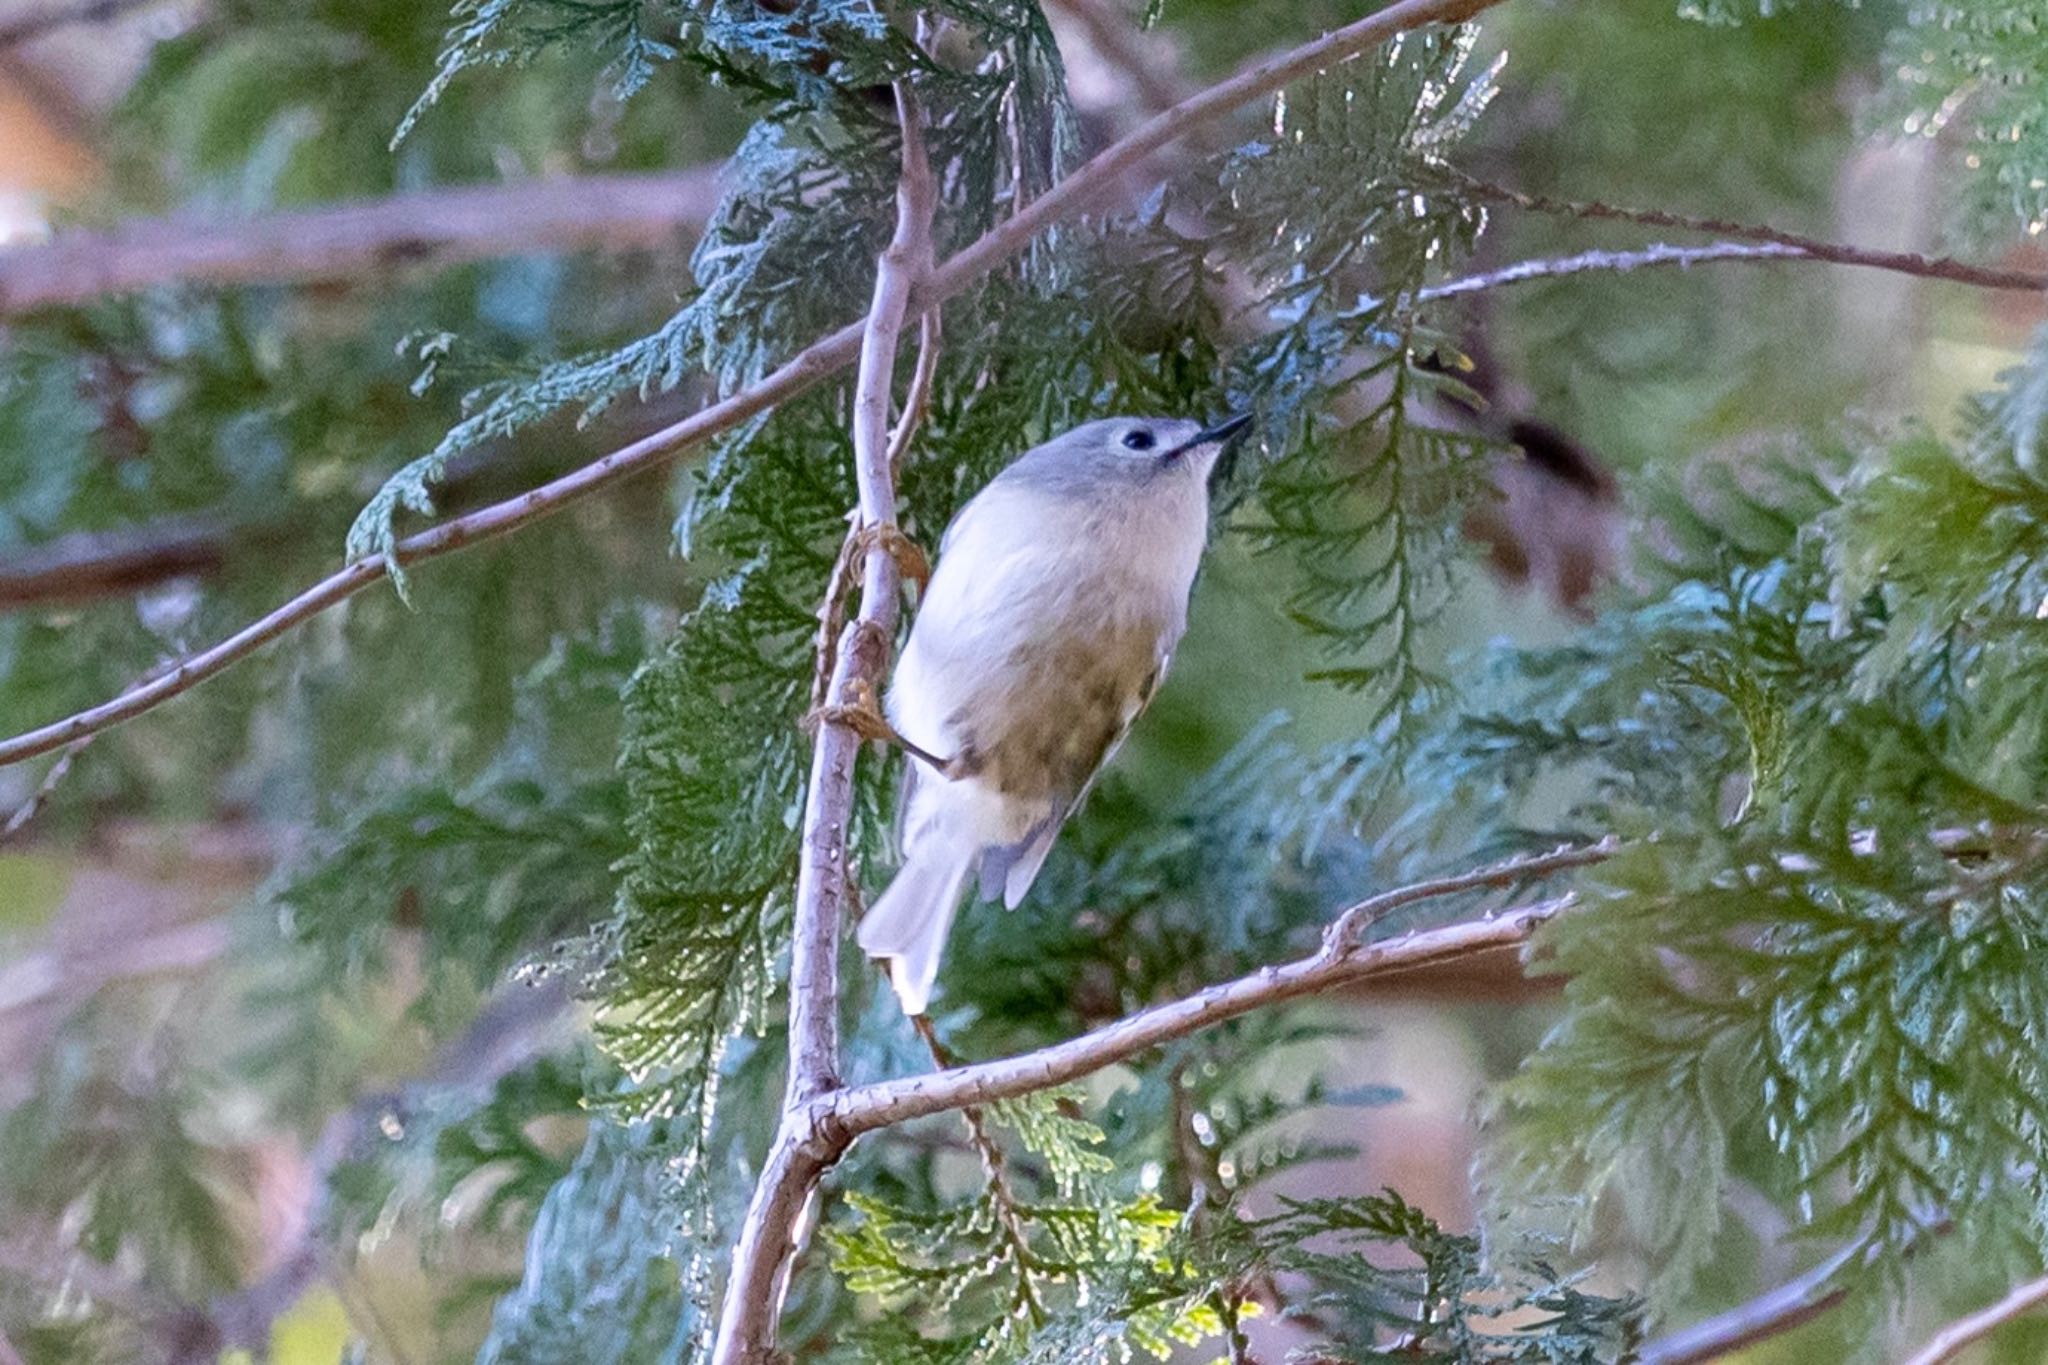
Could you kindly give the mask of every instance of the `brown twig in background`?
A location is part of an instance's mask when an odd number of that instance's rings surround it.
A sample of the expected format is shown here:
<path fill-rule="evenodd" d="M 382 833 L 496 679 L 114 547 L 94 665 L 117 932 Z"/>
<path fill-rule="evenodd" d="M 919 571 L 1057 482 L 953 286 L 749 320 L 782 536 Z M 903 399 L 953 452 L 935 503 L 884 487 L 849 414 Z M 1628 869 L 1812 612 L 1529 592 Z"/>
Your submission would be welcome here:
<path fill-rule="evenodd" d="M 0 610 L 38 603 L 67 604 L 134 592 L 178 577 L 215 573 L 225 561 L 236 528 L 225 516 L 203 515 L 169 517 L 115 529 L 75 532 L 0 557 Z"/>
<path fill-rule="evenodd" d="M 1019 1303 L 1037 1327 L 1046 1321 L 1046 1307 L 1031 1278 L 1032 1251 L 1024 1228 L 1020 1207 L 1008 1179 L 1005 1154 L 988 1132 L 983 1111 L 977 1106 L 965 1106 L 960 1112 L 969 1135 L 969 1145 L 981 1161 L 998 1224 L 1019 1264 Z M 958 1064 L 958 1058 L 941 1042 L 929 1017 L 921 1014 L 910 1019 L 914 1029 L 924 1041 L 936 1067 L 941 1070 Z"/>
<path fill-rule="evenodd" d="M 1842 1279 L 1844 1270 L 1860 1259 L 1867 1267 L 1881 1251 L 1864 1238 L 1848 1243 L 1807 1272 L 1719 1314 L 1646 1343 L 1627 1359 L 1630 1365 L 1704 1365 L 1798 1328 L 1846 1302 L 1852 1287 Z M 1918 1238 L 1904 1248 L 1908 1256 L 1918 1251 L 1927 1241 L 1947 1235 L 1955 1226 L 1949 1216 L 1938 1213 L 1921 1221 Z"/>
<path fill-rule="evenodd" d="M 1904 253 L 1869 251 L 1830 243 L 1825 253 L 1799 246 L 1768 242 L 1729 241 L 1693 246 L 1658 244 L 1630 250 L 1589 250 L 1565 257 L 1528 260 L 1424 287 L 1412 294 L 1417 301 L 1431 301 L 1490 291 L 1525 282 L 1595 272 L 1626 273 L 1648 268 L 1689 266 L 1726 262 L 1813 261 L 2007 290 L 2048 291 L 2048 275 L 2002 271 L 1986 272 L 2003 278 L 1999 284 L 1961 277 L 1957 270 L 1974 271 L 1978 268 Z"/>
<path fill-rule="evenodd" d="M 1569 201 L 1522 193 L 1443 167 L 1461 189 L 1475 198 L 1513 205 L 1530 212 L 1701 233 L 1705 235 L 1776 245 L 1811 259 L 1845 265 L 1866 267 L 1986 288 L 2035 292 L 2048 291 L 2048 274 L 1979 266 L 1946 257 L 1856 247 L 1764 226 L 1660 211 L 1618 207 L 1594 201 Z"/>
<path fill-rule="evenodd" d="M 607 175 L 444 188 L 231 220 L 172 218 L 131 222 L 103 230 L 66 230 L 43 242 L 0 248 L 0 317 L 168 284 L 239 285 L 355 281 L 380 270 L 422 265 L 444 266 L 494 257 L 595 248 L 619 249 L 665 246 L 701 229 L 717 203 L 719 168 L 702 166 L 658 173 Z"/>
<path fill-rule="evenodd" d="M 288 516 L 249 520 L 220 511 L 168 515 L 123 527 L 67 533 L 45 542 L 0 553 L 0 611 L 55 605 L 72 605 L 132 594 L 178 579 L 214 575 L 240 556 L 304 545 L 305 527 Z M 621 435 L 619 422 L 609 420 L 566 432 L 553 428 L 533 433 L 536 439 L 488 441 L 451 459 L 438 489 L 441 505 L 458 514 L 524 482 L 600 451 Z M 625 430 L 649 430 L 685 409 L 688 395 L 676 392 L 634 408 Z"/>
<path fill-rule="evenodd" d="M 57 6 L 0 24 L 0 51 L 38 39 L 65 27 L 104 23 L 151 4 L 155 0 L 76 0 L 70 4 Z"/>
<path fill-rule="evenodd" d="M 1792 1330 L 1828 1312 L 1845 1300 L 1849 1289 L 1838 1281 L 1841 1272 L 1867 1250 L 1859 1243 L 1842 1248 L 1809 1271 L 1734 1308 L 1650 1342 L 1629 1358 L 1632 1365 L 1701 1365 Z"/>
<path fill-rule="evenodd" d="M 920 318 L 919 346 L 916 364 L 897 425 L 889 439 L 888 460 L 893 475 L 898 471 L 928 411 L 942 342 L 941 310 L 935 306 Z"/>

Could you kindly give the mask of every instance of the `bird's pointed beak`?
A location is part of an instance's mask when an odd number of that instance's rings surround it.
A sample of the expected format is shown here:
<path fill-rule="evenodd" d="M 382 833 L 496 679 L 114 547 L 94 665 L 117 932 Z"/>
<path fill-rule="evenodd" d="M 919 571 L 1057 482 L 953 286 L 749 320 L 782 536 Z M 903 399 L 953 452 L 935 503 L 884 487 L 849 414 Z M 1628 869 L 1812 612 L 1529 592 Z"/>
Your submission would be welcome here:
<path fill-rule="evenodd" d="M 1207 445 L 1224 443 L 1246 428 L 1254 420 L 1251 413 L 1236 414 L 1198 432 L 1169 454 L 1176 455 Z"/>

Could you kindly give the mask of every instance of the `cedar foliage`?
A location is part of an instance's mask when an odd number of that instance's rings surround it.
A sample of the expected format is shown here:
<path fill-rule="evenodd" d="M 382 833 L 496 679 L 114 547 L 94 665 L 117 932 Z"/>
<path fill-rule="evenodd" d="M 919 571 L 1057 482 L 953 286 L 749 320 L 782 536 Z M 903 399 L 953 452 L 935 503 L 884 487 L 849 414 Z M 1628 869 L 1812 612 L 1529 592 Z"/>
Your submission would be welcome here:
<path fill-rule="evenodd" d="M 1738 1183 L 1825 1250 L 1864 1306 L 1978 1283 L 1927 1251 L 1937 1236 L 2004 1278 L 2048 1257 L 2048 1008 L 2039 961 L 2048 891 L 2047 338 L 1949 422 L 1849 417 L 1857 377 L 1811 349 L 1831 278 L 1816 273 L 1543 283 L 1504 318 L 1417 302 L 1427 285 L 1504 258 L 1560 250 L 1578 225 L 1499 217 L 1446 172 L 1526 163 L 1531 190 L 1613 184 L 1675 208 L 1815 221 L 1854 124 L 1952 136 L 1939 150 L 1959 248 L 2010 242 L 2048 213 L 2048 27 L 2020 0 L 1778 7 L 1718 1 L 1587 14 L 1510 3 L 1481 31 L 1420 33 L 1288 89 L 1143 203 L 1063 225 L 947 308 L 937 384 L 902 478 L 903 525 L 926 544 L 1015 451 L 1111 412 L 1257 413 L 1259 438 L 1222 474 L 1213 575 L 1280 617 L 1306 726 L 1167 691 L 1146 738 L 1070 828 L 1024 910 L 963 916 L 942 979 L 940 1030 L 970 1057 L 1016 1053 L 1306 949 L 1334 910 L 1381 885 L 1566 838 L 1628 837 L 1543 938 L 1565 998 L 1490 1094 L 1482 1234 L 1440 1226 L 1395 1190 L 1275 1197 L 1263 1181 L 1347 1153 L 1343 1115 L 1402 1096 L 1331 1079 L 1354 1026 L 1314 1002 L 1235 1021 L 1146 1056 L 1115 1078 L 865 1139 L 834 1176 L 782 1320 L 794 1358 L 838 1362 L 1125 1362 L 1188 1347 L 1242 1358 L 1249 1320 L 1287 1314 L 1317 1360 L 1618 1362 L 1664 1321 L 1755 1292 L 1762 1261 L 1728 1213 Z M 499 1361 L 696 1361 L 775 1109 L 817 611 L 854 496 L 844 377 L 713 442 L 669 491 L 580 512 L 408 578 L 96 747 L 44 818 L 59 839 L 105 815 L 258 810 L 308 834 L 237 922 L 242 948 L 202 1000 L 146 985 L 70 1010 L 0 1117 L 0 1223 L 53 1235 L 167 1303 L 202 1305 L 252 1279 L 231 1168 L 252 1127 L 307 1131 L 392 1079 L 390 1056 L 457 1044 L 499 983 L 566 977 L 585 1012 L 490 1085 L 424 1084 L 328 1172 L 322 1240 L 365 1249 L 399 1229 L 434 1273 L 439 1353 Z M 461 0 L 449 20 L 397 2 L 226 0 L 154 54 L 110 130 L 127 212 L 191 204 L 274 206 L 553 166 L 650 167 L 730 156 L 719 207 L 690 254 L 509 260 L 340 292 L 174 290 L 22 319 L 0 350 L 0 553 L 173 514 L 222 519 L 238 544 L 222 573 L 161 603 L 0 615 L 0 718 L 15 729 L 87 703 L 263 607 L 337 548 L 374 555 L 432 511 L 526 485 L 608 445 L 640 407 L 729 395 L 861 312 L 889 221 L 898 131 L 879 89 L 907 80 L 929 116 L 942 258 L 1072 171 L 1088 137 L 1048 14 L 1033 0 L 944 0 L 909 14 L 854 0 Z M 1483 326 L 1538 398 L 1623 468 L 1640 563 L 1566 641 L 1445 654 L 1471 574 L 1457 531 L 1503 450 L 1455 418 L 1462 348 Z M 162 1329 L 132 1306 L 32 1280 L 0 1283 L 0 1331 L 37 1364 L 146 1356 Z M 848 1074 L 880 1078 L 931 1063 L 849 951 Z M 1175 0 L 1147 13 L 1208 72 L 1255 40 L 1221 5 Z M 851 840 L 869 894 L 886 874 L 894 760 L 863 764 Z M 1695 141 L 1675 172 L 1636 139 L 1651 122 Z M 1830 1358 L 1872 1335 L 1862 1317 L 1812 1328 Z M 1226 277 L 1252 293 L 1252 329 L 1221 303 Z M 1373 930 L 1482 910 L 1471 896 Z M 391 1349 L 351 1314 L 354 1352 Z"/>

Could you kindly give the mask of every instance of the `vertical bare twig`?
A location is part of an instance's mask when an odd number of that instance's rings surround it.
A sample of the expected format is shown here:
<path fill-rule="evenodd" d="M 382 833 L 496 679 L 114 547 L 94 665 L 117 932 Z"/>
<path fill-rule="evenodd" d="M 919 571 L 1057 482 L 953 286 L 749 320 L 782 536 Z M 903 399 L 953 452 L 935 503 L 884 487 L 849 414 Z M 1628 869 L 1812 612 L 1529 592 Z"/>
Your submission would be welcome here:
<path fill-rule="evenodd" d="M 803 823 L 790 985 L 790 1064 L 783 1118 L 738 1242 L 714 1350 L 714 1365 L 752 1365 L 773 1356 L 776 1324 L 804 1212 L 823 1173 L 851 1140 L 851 1134 L 819 1125 L 810 1102 L 839 1088 L 838 956 L 850 878 L 848 832 L 852 813 L 854 768 L 862 738 L 848 722 L 826 718 L 818 726 Z M 931 225 L 938 195 L 924 146 L 917 103 L 907 82 L 894 86 L 903 148 L 895 234 L 878 262 L 874 294 L 863 334 L 852 409 L 852 430 L 865 554 L 860 611 L 839 640 L 822 716 L 870 701 L 883 677 L 898 618 L 901 572 L 890 534 L 895 528 L 895 494 L 890 456 L 889 421 L 896 351 L 913 290 L 932 270 Z"/>
<path fill-rule="evenodd" d="M 928 412 L 941 344 L 941 310 L 935 306 L 920 319 L 919 356 L 897 425 L 890 437 L 888 458 L 892 476 L 898 472 L 918 429 Z"/>
<path fill-rule="evenodd" d="M 95 740 L 96 735 L 88 734 L 66 746 L 35 788 L 0 826 L 0 847 L 13 840 L 34 819 L 57 788 L 65 779 L 79 756 Z"/>
<path fill-rule="evenodd" d="M 1008 1178 L 1004 1152 L 989 1133 L 982 1108 L 970 1104 L 960 1110 L 972 1146 L 982 1163 L 999 1231 L 1017 1259 L 1019 1279 L 1016 1305 L 1026 1312 L 1034 1326 L 1042 1326 L 1048 1317 L 1044 1302 L 1033 1282 L 1031 1271 L 1033 1255 L 1023 1224 L 1022 1213 Z M 912 1025 L 926 1044 L 935 1065 L 941 1071 L 959 1064 L 959 1059 L 940 1041 L 928 1015 L 913 1016 Z"/>

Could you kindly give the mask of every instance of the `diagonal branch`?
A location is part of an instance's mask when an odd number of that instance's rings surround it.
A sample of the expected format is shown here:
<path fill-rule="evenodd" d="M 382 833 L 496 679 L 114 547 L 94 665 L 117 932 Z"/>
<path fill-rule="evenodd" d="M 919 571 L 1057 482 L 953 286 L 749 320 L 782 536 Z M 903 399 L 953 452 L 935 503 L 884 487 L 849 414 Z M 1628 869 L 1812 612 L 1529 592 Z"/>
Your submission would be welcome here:
<path fill-rule="evenodd" d="M 839 950 L 853 870 L 849 860 L 855 765 L 863 738 L 847 720 L 828 718 L 871 699 L 884 677 L 898 622 L 902 571 L 886 536 L 897 525 L 889 421 L 896 355 L 913 288 L 931 270 L 937 188 L 926 152 L 917 102 L 907 80 L 895 84 L 902 159 L 894 236 L 879 259 L 871 308 L 863 332 L 852 409 L 852 433 L 860 506 L 856 536 L 866 540 L 860 610 L 839 641 L 816 737 L 803 817 L 790 979 L 789 1072 L 782 1122 L 740 1233 L 712 1360 L 716 1363 L 750 1362 L 770 1356 L 804 1210 L 832 1159 L 811 1160 L 808 1104 L 839 1089 Z"/>
<path fill-rule="evenodd" d="M 1838 1307 L 1848 1299 L 1854 1286 L 1846 1272 L 1859 1261 L 1867 1268 L 1880 1252 L 1866 1237 L 1850 1241 L 1808 1271 L 1714 1316 L 1652 1340 L 1628 1357 L 1629 1365 L 1706 1365 L 1766 1340 L 1794 1330 Z M 1925 1219 L 1906 1249 L 1909 1254 L 1953 1230 L 1953 1221 L 1946 1215 L 1936 1214 Z"/>
<path fill-rule="evenodd" d="M 703 228 L 717 202 L 719 170 L 712 165 L 678 170 L 451 187 L 227 220 L 178 217 L 132 221 L 104 230 L 63 230 L 48 241 L 0 248 L 0 317 L 174 283 L 243 285 L 355 280 L 370 272 L 428 264 L 442 266 L 502 256 L 594 248 L 657 247 Z"/>
<path fill-rule="evenodd" d="M 1473 198 L 1514 205 L 1524 211 L 1685 231 L 1788 248 L 1793 256 L 1845 265 L 1869 267 L 1985 288 L 2034 292 L 2048 291 L 2048 273 L 1983 267 L 1948 257 L 1854 247 L 1770 227 L 1662 211 L 1618 207 L 1595 201 L 1569 201 L 1527 194 L 1472 177 L 1449 167 L 1443 167 L 1457 185 Z"/>
<path fill-rule="evenodd" d="M 1850 1290 L 1840 1277 L 1842 1271 L 1867 1250 L 1861 1243 L 1851 1243 L 1803 1274 L 1725 1312 L 1646 1344 L 1631 1359 L 1631 1365 L 1703 1365 L 1760 1342 L 1793 1330 L 1829 1312 L 1845 1300 Z"/>
<path fill-rule="evenodd" d="M 1927 258 L 1904 253 L 1865 250 L 1831 243 L 1810 247 L 1767 241 L 1724 241 L 1695 246 L 1679 246 L 1660 243 L 1630 250 L 1590 250 L 1564 257 L 1527 260 L 1428 286 L 1414 292 L 1416 301 L 1432 301 L 1479 293 L 1527 282 L 1593 272 L 1626 273 L 1648 268 L 1678 267 L 1724 262 L 1815 261 L 2000 289 L 2048 292 L 2048 274 L 2000 270 L 1988 271 L 1944 258 Z M 1982 276 L 1989 275 L 2000 281 L 1991 285 Z"/>
<path fill-rule="evenodd" d="M 1905 1365 L 1941 1365 L 1954 1359 L 1959 1353 L 1997 1328 L 2048 1302 L 2048 1275 L 2020 1284 L 1999 1301 L 1949 1324 L 1934 1335 L 1920 1351 L 1911 1356 Z"/>
<path fill-rule="evenodd" d="M 828 1092 L 784 1109 L 781 1126 L 760 1176 L 728 1284 L 713 1365 L 762 1365 L 774 1359 L 772 1332 L 799 1226 L 822 1178 L 860 1135 L 931 1115 L 1016 1098 L 1073 1081 L 1234 1017 L 1322 991 L 1496 949 L 1524 946 L 1537 928 L 1575 903 L 1570 893 L 1480 918 L 1360 946 L 1348 936 L 1376 915 L 1420 901 L 1484 889 L 1507 887 L 1600 862 L 1621 848 L 1617 839 L 1568 847 L 1380 893 L 1347 909 L 1333 921 L 1319 950 L 1307 957 L 1259 971 L 1132 1015 L 1066 1042 L 1005 1059 Z"/>
<path fill-rule="evenodd" d="M 1410 28 L 1466 20 L 1502 0 L 1398 0 L 1389 6 L 1292 51 L 1253 66 L 1165 111 L 1093 158 L 1057 185 L 938 267 L 906 311 L 919 315 L 958 294 L 1022 250 L 1047 228 L 1085 209 L 1152 153 L 1315 70 L 1342 63 Z M 406 538 L 395 549 L 398 564 L 409 566 L 521 528 L 627 478 L 662 465 L 682 451 L 794 398 L 852 362 L 859 353 L 864 327 L 855 322 L 817 341 L 746 389 L 541 487 Z M 221 642 L 188 657 L 160 680 L 53 723 L 0 741 L 0 766 L 23 761 L 133 718 L 204 681 L 387 576 L 389 567 L 382 556 L 346 566 Z"/>
<path fill-rule="evenodd" d="M 1601 862 L 1622 846 L 1612 838 L 1592 845 L 1566 846 L 1548 854 L 1513 859 L 1468 873 L 1423 882 L 1377 895 L 1345 911 L 1333 923 L 1316 953 L 1209 987 L 1176 1001 L 1146 1009 L 1065 1042 L 1009 1058 L 842 1090 L 818 1103 L 818 1123 L 851 1137 L 938 1113 L 1013 1098 L 1066 1084 L 1231 1018 L 1330 989 L 1496 949 L 1522 946 L 1541 925 L 1574 903 L 1568 894 L 1486 916 L 1362 945 L 1349 942 L 1350 933 L 1378 912 L 1473 890 L 1504 887 Z"/>
<path fill-rule="evenodd" d="M 1586 273 L 1629 273 L 1643 269 L 1663 267 L 1688 268 L 1695 265 L 1732 261 L 1773 261 L 1814 259 L 1796 248 L 1766 243 L 1724 242 L 1692 247 L 1661 244 L 1626 251 L 1590 250 L 1569 256 L 1518 261 L 1505 266 L 1452 279 L 1416 290 L 1413 296 L 1416 302 L 1429 302 L 1487 292 L 1507 286 Z"/>

